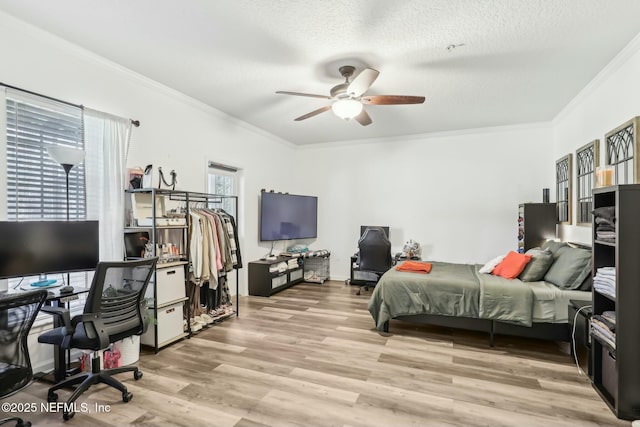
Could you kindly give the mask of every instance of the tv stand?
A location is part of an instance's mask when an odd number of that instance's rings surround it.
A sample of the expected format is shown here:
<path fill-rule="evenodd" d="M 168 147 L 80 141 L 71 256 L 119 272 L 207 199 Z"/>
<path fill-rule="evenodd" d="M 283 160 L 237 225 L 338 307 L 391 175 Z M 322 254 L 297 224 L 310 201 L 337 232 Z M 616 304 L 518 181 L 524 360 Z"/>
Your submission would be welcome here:
<path fill-rule="evenodd" d="M 248 279 L 249 295 L 268 297 L 282 290 L 304 281 L 303 262 L 302 258 L 294 258 L 297 262 L 296 268 L 288 268 L 284 271 L 271 271 L 269 270 L 281 263 L 287 264 L 293 258 L 287 257 L 277 257 L 274 259 L 257 260 L 249 263 Z"/>

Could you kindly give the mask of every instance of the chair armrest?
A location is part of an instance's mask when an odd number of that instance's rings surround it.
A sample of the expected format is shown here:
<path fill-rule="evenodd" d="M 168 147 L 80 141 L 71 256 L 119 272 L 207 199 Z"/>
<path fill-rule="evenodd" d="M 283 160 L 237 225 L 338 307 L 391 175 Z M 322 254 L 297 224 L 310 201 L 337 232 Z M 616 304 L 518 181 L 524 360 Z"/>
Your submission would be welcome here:
<path fill-rule="evenodd" d="M 84 314 L 77 316 L 82 322 L 84 326 L 85 332 L 89 339 L 98 339 L 99 343 L 100 349 L 106 349 L 110 343 L 109 336 L 105 329 L 103 320 L 97 315 L 93 313 L 84 313 Z"/>
<path fill-rule="evenodd" d="M 70 314 L 69 310 L 61 307 L 42 306 L 41 311 L 52 315 L 59 320 L 61 320 L 63 325 L 66 329 L 66 335 L 72 335 L 75 331 L 75 325 L 73 325 L 70 318 Z"/>

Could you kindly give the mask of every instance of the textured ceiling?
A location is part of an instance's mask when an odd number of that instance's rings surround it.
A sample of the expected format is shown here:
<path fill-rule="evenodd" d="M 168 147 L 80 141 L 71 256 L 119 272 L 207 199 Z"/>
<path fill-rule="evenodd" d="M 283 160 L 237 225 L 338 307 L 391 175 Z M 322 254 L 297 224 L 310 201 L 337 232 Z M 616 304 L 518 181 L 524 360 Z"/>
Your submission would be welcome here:
<path fill-rule="evenodd" d="M 295 144 L 303 144 L 416 134 L 551 120 L 640 30 L 640 0 L 506 0 L 484 1 L 460 0 L 301 0 L 186 0 L 52 0 L 0 0 L 0 10 L 41 28 Z M 277 89 L 327 95 L 331 87 L 343 81 L 337 67 L 347 64 L 378 69 L 381 74 L 367 94 L 421 95 L 427 98 L 425 104 L 402 106 L 366 106 L 374 124 L 365 127 L 338 119 L 331 111 L 298 123 L 292 119 L 328 104 L 329 100 L 277 95 Z M 447 45 L 465 44 L 449 52 Z"/>

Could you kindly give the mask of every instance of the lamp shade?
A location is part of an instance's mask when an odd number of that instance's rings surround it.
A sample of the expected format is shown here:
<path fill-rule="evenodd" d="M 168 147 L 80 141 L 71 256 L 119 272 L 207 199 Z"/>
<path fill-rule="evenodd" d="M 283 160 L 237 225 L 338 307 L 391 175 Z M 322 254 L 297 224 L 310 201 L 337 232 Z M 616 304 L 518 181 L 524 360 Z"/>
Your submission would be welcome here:
<path fill-rule="evenodd" d="M 343 119 L 347 120 L 351 119 L 356 116 L 362 111 L 363 107 L 362 103 L 356 100 L 350 99 L 343 99 L 337 101 L 332 104 L 332 111 L 339 117 Z"/>
<path fill-rule="evenodd" d="M 85 154 L 84 150 L 66 147 L 58 146 L 51 146 L 46 149 L 50 157 L 61 165 L 65 165 L 74 166 L 80 163 L 84 160 Z"/>

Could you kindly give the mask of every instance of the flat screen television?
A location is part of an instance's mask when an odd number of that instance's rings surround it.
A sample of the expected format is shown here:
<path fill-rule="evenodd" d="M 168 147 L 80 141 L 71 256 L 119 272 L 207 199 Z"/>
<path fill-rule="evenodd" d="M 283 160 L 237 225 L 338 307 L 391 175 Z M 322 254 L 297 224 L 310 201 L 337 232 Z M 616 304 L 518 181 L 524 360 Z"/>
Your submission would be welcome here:
<path fill-rule="evenodd" d="M 387 239 L 389 239 L 389 226 L 360 226 L 360 236 L 364 235 L 365 230 L 368 228 L 382 228 L 386 235 Z"/>
<path fill-rule="evenodd" d="M 0 221 L 0 234 L 1 238 L 0 251 L 0 278 L 6 278 L 77 271 L 94 270 L 99 260 L 99 232 L 98 221 L 32 221 L 14 222 Z"/>
<path fill-rule="evenodd" d="M 318 198 L 314 196 L 308 196 L 266 192 L 262 192 L 261 198 L 260 219 L 260 241 L 268 241 L 287 240 L 313 238 L 317 238 L 317 212 Z"/>

